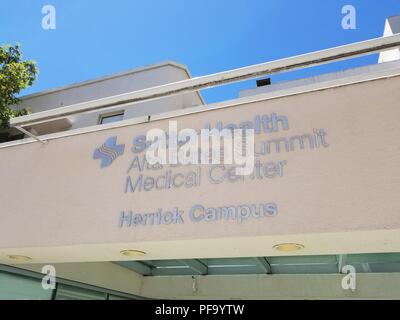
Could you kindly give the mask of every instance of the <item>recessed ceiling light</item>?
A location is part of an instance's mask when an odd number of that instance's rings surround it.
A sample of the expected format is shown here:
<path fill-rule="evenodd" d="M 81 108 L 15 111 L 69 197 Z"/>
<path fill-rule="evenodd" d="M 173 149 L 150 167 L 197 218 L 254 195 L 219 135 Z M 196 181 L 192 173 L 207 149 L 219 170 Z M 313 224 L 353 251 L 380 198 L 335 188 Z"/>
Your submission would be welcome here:
<path fill-rule="evenodd" d="M 296 251 L 300 250 L 304 248 L 304 245 L 296 243 L 282 243 L 280 244 L 274 245 L 273 248 L 279 251 L 285 252 L 289 252 Z"/>
<path fill-rule="evenodd" d="M 18 255 L 8 255 L 7 257 L 11 260 L 20 262 L 24 262 L 32 260 L 32 258 L 28 256 Z"/>
<path fill-rule="evenodd" d="M 141 251 L 137 250 L 123 250 L 119 252 L 121 253 L 121 254 L 128 257 L 140 257 L 146 255 L 146 252 Z"/>

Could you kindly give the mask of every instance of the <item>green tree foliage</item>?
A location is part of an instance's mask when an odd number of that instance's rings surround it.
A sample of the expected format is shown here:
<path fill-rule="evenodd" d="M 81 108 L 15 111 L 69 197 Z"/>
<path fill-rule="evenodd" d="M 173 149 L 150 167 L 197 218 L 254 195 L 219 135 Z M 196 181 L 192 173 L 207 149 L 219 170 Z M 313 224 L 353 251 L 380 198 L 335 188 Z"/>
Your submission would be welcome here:
<path fill-rule="evenodd" d="M 37 77 L 38 69 L 35 62 L 30 60 L 23 60 L 20 47 L 17 43 L 15 46 L 5 45 L 0 47 L 0 128 L 9 128 L 9 120 L 14 117 L 27 114 L 31 111 L 28 109 L 14 110 L 10 108 L 10 106 L 17 105 L 19 101 L 17 96 L 20 92 L 22 90 L 32 85 Z"/>

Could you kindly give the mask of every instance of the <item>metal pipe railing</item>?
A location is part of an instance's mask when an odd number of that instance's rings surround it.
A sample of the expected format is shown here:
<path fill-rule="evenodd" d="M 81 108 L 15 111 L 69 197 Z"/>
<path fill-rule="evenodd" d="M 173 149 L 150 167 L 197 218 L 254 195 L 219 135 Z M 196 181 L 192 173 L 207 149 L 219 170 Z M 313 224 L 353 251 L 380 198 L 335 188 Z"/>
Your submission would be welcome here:
<path fill-rule="evenodd" d="M 400 34 L 396 34 L 391 36 L 378 38 L 323 50 L 278 60 L 203 76 L 140 90 L 81 103 L 31 114 L 14 118 L 10 120 L 11 127 L 22 127 L 34 123 L 38 123 L 61 117 L 72 115 L 78 113 L 96 110 L 126 104 L 132 104 L 195 91 L 262 76 L 275 74 L 291 70 L 295 70 L 327 63 L 379 52 L 395 48 L 400 46 Z"/>

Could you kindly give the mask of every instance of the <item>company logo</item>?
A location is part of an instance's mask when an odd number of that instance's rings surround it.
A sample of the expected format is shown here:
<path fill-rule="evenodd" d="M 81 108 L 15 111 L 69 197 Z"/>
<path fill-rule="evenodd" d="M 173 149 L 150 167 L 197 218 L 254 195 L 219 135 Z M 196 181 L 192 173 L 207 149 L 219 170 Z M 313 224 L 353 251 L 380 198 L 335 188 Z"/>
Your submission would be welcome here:
<path fill-rule="evenodd" d="M 96 149 L 95 150 L 93 155 L 93 159 L 101 159 L 101 168 L 104 168 L 110 166 L 115 159 L 120 156 L 124 153 L 125 146 L 126 145 L 122 144 L 117 145 L 117 138 L 118 137 L 114 136 L 109 138 L 105 141 L 103 145 Z"/>

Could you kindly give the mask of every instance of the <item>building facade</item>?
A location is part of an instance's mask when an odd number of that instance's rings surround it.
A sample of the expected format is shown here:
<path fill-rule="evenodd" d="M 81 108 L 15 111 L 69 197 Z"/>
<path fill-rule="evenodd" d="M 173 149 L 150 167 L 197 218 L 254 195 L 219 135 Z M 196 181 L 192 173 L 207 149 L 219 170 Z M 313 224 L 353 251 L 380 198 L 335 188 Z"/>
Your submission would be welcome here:
<path fill-rule="evenodd" d="M 265 299 L 400 298 L 400 228 L 398 192 L 400 188 L 399 108 L 400 62 L 397 49 L 381 53 L 378 64 L 281 83 L 264 85 L 241 92 L 238 99 L 207 105 L 197 91 L 141 102 L 123 100 L 127 93 L 191 79 L 186 67 L 174 62 L 168 62 L 24 97 L 20 107 L 30 107 L 34 112 L 45 116 L 57 108 L 101 103 L 102 99 L 112 96 L 117 103 L 106 107 L 30 123 L 24 128 L 33 136 L 0 144 L 1 215 L 0 236 L 0 298 L 83 299 L 165 298 L 169 299 L 242 298 Z M 249 128 L 254 130 L 254 172 L 246 177 L 234 174 L 235 165 L 203 164 L 153 166 L 146 161 L 146 134 L 151 128 L 168 131 L 171 121 L 176 121 L 179 128 Z M 42 289 L 43 266 L 55 267 L 57 286 L 49 290 Z M 357 286 L 351 290 L 342 283 L 348 268 L 357 274 Z M 385 36 L 397 33 L 398 17 L 387 20 Z"/>

